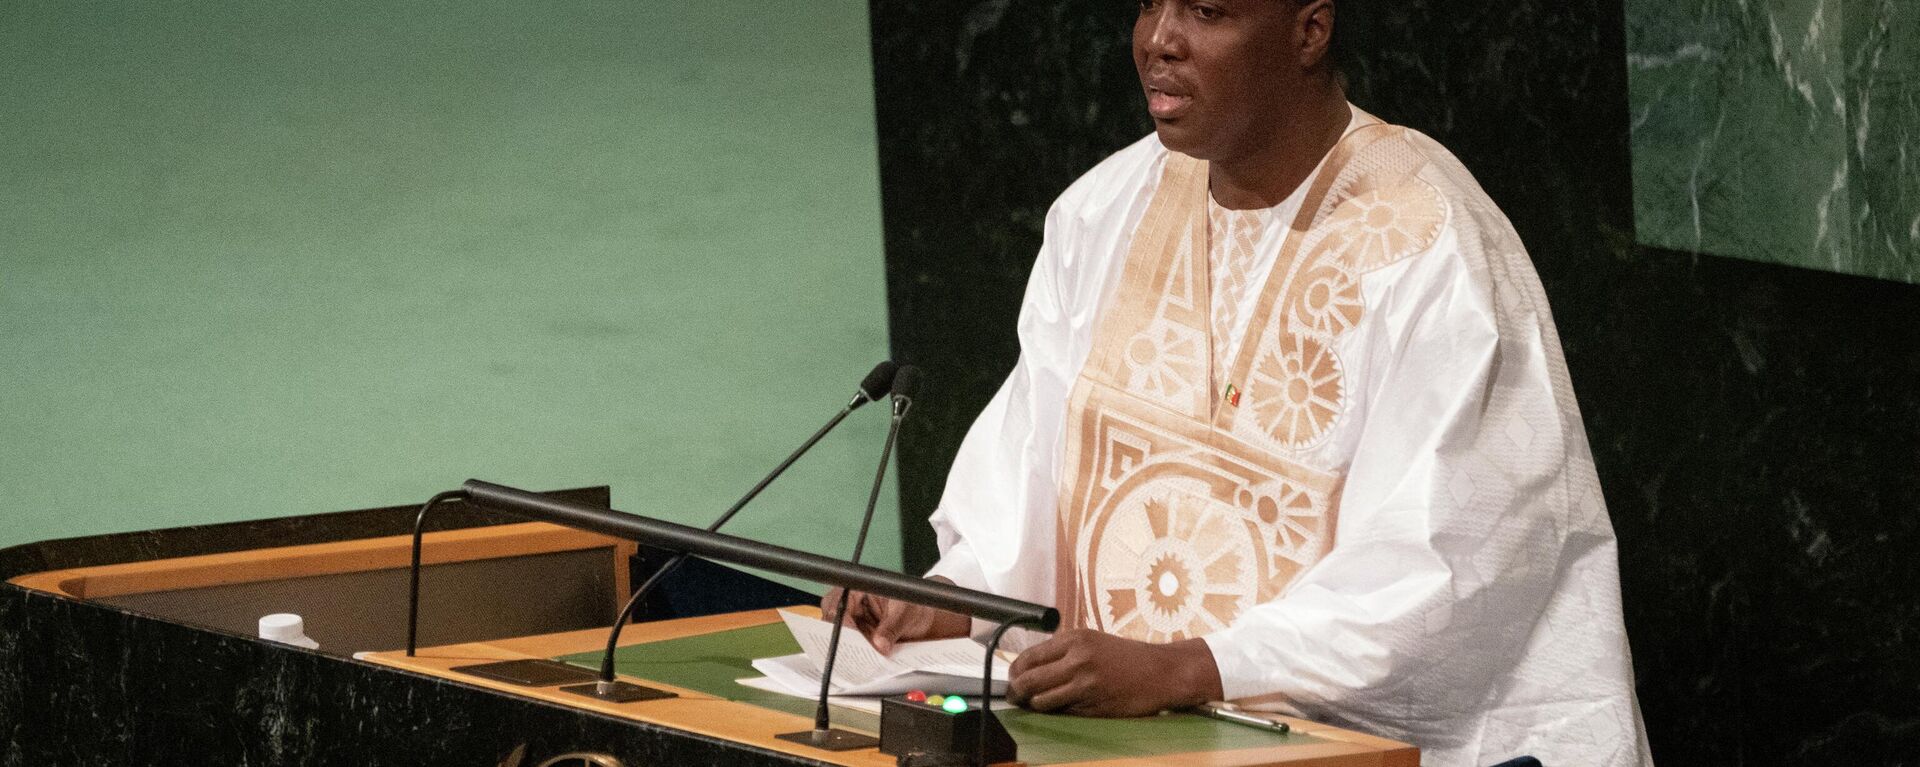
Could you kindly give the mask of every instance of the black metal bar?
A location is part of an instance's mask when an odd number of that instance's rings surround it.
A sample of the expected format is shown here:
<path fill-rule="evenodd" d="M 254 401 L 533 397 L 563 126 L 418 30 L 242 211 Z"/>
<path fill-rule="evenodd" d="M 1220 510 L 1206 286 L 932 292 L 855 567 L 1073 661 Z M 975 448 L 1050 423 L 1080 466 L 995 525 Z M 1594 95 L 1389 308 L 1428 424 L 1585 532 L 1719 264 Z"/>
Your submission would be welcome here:
<path fill-rule="evenodd" d="M 1053 608 L 887 571 L 706 530 L 544 496 L 532 492 L 471 479 L 463 485 L 468 502 L 509 513 L 646 543 L 665 549 L 756 568 L 982 618 L 995 623 L 1021 622 L 1049 632 L 1059 627 L 1059 612 Z"/>
<path fill-rule="evenodd" d="M 599 679 L 604 682 L 611 682 L 616 679 L 615 661 L 618 642 L 622 629 L 631 619 L 638 606 L 649 593 L 686 559 L 687 555 L 682 552 L 670 558 L 664 565 L 653 572 L 631 596 L 616 616 L 615 621 L 610 631 L 603 656 Z"/>
<path fill-rule="evenodd" d="M 420 583 L 422 564 L 422 540 L 424 524 L 429 512 L 441 503 L 466 496 L 464 491 L 447 491 L 434 496 L 421 507 L 414 522 L 412 540 L 406 654 L 409 658 L 416 655 Z"/>

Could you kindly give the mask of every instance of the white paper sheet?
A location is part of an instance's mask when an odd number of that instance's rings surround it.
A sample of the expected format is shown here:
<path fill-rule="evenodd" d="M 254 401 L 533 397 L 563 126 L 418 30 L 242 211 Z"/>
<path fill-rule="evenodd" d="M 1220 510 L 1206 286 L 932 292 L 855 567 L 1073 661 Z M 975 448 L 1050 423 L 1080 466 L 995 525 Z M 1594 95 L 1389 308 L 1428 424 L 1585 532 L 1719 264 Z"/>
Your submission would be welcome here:
<path fill-rule="evenodd" d="M 882 696 L 901 694 L 913 690 L 962 692 L 979 689 L 985 658 L 985 646 L 966 638 L 896 644 L 891 656 L 883 655 L 856 630 L 842 630 L 834 670 L 831 695 Z M 818 696 L 821 672 L 833 627 L 833 623 L 785 611 L 779 612 L 803 652 L 799 654 L 755 660 L 753 666 L 789 692 L 810 697 Z M 1001 658 L 994 659 L 994 694 L 1003 696 L 1010 664 Z"/>

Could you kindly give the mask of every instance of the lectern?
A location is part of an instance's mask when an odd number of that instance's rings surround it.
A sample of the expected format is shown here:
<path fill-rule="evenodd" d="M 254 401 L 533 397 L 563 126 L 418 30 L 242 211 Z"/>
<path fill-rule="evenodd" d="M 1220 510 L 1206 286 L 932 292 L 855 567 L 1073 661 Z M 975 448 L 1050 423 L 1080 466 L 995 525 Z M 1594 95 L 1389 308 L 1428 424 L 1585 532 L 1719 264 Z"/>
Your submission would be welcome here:
<path fill-rule="evenodd" d="M 456 501 L 436 512 L 427 537 L 418 655 L 404 655 L 410 533 L 417 505 L 44 542 L 0 551 L 0 763 L 91 764 L 251 763 L 284 765 L 379 764 L 535 765 L 564 754 L 595 754 L 611 765 L 892 765 L 875 750 L 831 755 L 772 737 L 810 725 L 812 703 L 739 686 L 752 658 L 795 651 L 771 608 L 815 603 L 815 596 L 720 564 L 693 559 L 668 578 L 623 637 L 619 668 L 623 677 L 680 692 L 674 699 L 615 704 L 463 675 L 452 668 L 490 660 L 559 659 L 593 668 L 609 622 L 631 587 L 670 555 L 625 540 L 486 513 Z M 1029 764 L 1417 765 L 1417 751 L 1404 744 L 1302 721 L 1286 739 L 1184 715 L 1115 722 L 1015 712 L 1004 716 Z M 318 651 L 253 638 L 260 615 L 300 613 Z M 606 487 L 553 493 L 572 502 L 607 506 Z M 873 715 L 837 710 L 836 724 L 877 733 Z"/>

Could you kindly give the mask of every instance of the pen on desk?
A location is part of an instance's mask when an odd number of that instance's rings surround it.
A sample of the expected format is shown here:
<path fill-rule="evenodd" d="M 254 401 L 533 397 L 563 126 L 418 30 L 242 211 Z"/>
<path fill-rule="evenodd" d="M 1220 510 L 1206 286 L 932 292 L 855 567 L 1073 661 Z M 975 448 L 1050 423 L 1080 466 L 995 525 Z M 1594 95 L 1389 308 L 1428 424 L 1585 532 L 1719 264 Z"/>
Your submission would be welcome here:
<path fill-rule="evenodd" d="M 1244 712 L 1231 704 L 1217 703 L 1197 705 L 1192 711 L 1201 715 L 1218 720 L 1257 728 L 1280 734 L 1288 734 L 1291 728 L 1287 723 L 1268 718 L 1264 716 Z"/>

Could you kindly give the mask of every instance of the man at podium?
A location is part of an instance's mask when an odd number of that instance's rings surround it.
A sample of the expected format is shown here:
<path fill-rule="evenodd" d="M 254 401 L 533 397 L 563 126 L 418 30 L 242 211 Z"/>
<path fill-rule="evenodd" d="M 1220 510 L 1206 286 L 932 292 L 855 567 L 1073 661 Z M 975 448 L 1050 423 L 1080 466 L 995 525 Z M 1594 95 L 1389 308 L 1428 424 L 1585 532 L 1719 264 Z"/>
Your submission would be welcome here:
<path fill-rule="evenodd" d="M 1467 171 L 1435 141 L 1350 107 L 1331 57 L 1334 0 L 1141 0 L 1132 51 L 1156 131 L 1097 165 L 1053 204 L 1019 318 L 1020 362 L 965 437 L 933 521 L 943 556 L 927 576 L 1061 608 L 1065 630 L 1024 650 L 1015 666 L 1009 698 L 1032 709 L 1096 716 L 1137 716 L 1222 699 L 1347 725 L 1419 745 L 1429 765 L 1482 765 L 1529 753 L 1550 764 L 1649 764 L 1621 616 L 1615 542 L 1548 307 L 1521 241 Z M 967 618 L 860 594 L 846 616 L 884 650 L 899 641 L 968 634 Z"/>

